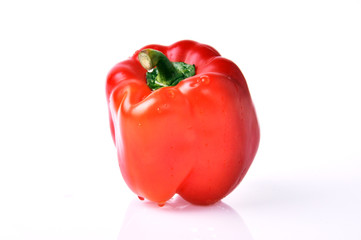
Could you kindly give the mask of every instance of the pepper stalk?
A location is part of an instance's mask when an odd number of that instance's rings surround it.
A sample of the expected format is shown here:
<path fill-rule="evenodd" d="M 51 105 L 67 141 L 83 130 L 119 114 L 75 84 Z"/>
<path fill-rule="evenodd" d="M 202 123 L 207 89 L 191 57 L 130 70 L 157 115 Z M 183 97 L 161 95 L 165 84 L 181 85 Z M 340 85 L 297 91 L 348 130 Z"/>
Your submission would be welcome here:
<path fill-rule="evenodd" d="M 148 71 L 146 75 L 147 84 L 152 90 L 156 90 L 163 87 L 173 86 L 177 85 L 181 81 L 195 75 L 195 65 L 191 65 L 183 62 L 172 62 L 161 52 L 157 50 L 151 49 L 143 49 L 138 55 L 139 61 L 144 68 Z"/>

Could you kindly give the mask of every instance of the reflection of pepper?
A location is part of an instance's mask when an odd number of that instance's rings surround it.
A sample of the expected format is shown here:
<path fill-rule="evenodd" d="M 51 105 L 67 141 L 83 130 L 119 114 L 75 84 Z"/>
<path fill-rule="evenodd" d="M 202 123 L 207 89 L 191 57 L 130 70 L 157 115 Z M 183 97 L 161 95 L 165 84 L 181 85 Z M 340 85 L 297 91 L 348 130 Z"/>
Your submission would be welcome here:
<path fill-rule="evenodd" d="M 209 46 L 192 41 L 180 41 L 168 47 L 157 45 L 149 45 L 136 52 L 130 59 L 119 63 L 109 73 L 106 86 L 112 135 L 117 149 L 120 168 L 125 181 L 134 193 L 143 198 L 163 204 L 177 193 L 190 202 L 197 204 L 210 204 L 218 201 L 227 195 L 240 183 L 250 166 L 256 153 L 259 142 L 259 128 L 256 115 L 246 82 L 239 68 L 232 62 L 220 56 L 216 50 Z"/>

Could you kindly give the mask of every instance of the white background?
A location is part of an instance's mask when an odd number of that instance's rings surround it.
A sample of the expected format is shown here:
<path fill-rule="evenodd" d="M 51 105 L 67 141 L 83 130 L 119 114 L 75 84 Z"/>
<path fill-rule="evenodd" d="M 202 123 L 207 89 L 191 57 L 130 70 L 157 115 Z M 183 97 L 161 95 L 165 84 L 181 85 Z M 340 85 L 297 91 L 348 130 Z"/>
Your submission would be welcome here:
<path fill-rule="evenodd" d="M 0 5 L 0 239 L 201 239 L 361 239 L 361 41 L 361 2 L 355 0 L 325 1 L 317 0 L 295 1 L 156 1 L 38 1 L 4 1 Z M 261 141 L 259 151 L 249 172 L 238 188 L 221 202 L 206 208 L 193 206 L 176 197 L 164 207 L 160 208 L 149 202 L 140 202 L 124 183 L 118 168 L 116 153 L 109 130 L 105 91 L 105 78 L 112 66 L 130 56 L 142 46 L 153 43 L 167 45 L 183 39 L 190 39 L 211 45 L 241 68 L 247 80 L 258 115 L 261 129 Z"/>

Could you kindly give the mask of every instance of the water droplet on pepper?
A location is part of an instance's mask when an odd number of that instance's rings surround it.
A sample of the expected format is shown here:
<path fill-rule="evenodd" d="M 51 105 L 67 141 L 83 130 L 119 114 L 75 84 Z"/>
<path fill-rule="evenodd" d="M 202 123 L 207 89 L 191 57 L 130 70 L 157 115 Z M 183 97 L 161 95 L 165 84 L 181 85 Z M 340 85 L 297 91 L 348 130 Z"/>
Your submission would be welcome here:
<path fill-rule="evenodd" d="M 174 98 L 175 96 L 175 92 L 171 89 L 169 90 L 168 90 L 167 94 L 169 98 Z"/>
<path fill-rule="evenodd" d="M 206 75 L 204 75 L 200 77 L 202 83 L 204 84 L 208 84 L 210 81 L 209 77 Z"/>

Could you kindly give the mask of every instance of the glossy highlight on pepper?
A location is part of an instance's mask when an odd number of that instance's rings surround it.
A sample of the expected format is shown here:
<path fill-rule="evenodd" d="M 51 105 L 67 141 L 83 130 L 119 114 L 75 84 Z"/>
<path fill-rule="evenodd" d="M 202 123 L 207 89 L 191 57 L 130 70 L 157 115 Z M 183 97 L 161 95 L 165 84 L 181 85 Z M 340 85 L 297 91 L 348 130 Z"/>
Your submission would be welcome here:
<path fill-rule="evenodd" d="M 176 194 L 195 204 L 207 205 L 217 202 L 232 192 L 245 176 L 257 152 L 260 137 L 258 121 L 245 78 L 239 68 L 231 61 L 222 57 L 213 47 L 185 39 L 169 46 L 155 45 L 148 45 L 135 52 L 131 58 L 115 65 L 108 75 L 106 86 L 106 95 L 108 103 L 111 133 L 118 153 L 118 161 L 123 178 L 131 190 L 140 198 L 156 202 L 161 206 Z"/>

